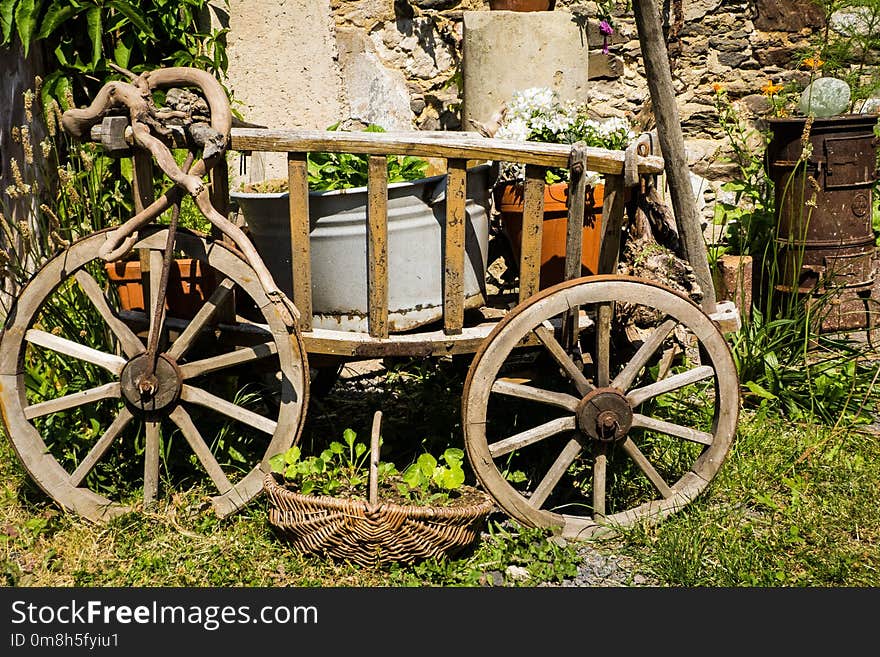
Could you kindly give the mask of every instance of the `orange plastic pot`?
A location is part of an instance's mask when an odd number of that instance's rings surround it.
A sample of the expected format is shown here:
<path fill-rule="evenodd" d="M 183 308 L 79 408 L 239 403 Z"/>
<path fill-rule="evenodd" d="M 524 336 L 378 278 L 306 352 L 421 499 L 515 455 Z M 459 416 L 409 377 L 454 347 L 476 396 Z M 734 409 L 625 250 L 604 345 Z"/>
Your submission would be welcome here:
<path fill-rule="evenodd" d="M 540 288 L 546 288 L 564 280 L 565 251 L 568 215 L 568 184 L 564 182 L 545 186 L 544 205 L 544 218 L 542 229 Z M 604 193 L 604 185 L 600 184 L 593 187 L 588 187 L 584 215 L 582 257 L 582 275 L 591 275 L 597 273 L 601 232 L 601 215 Z M 503 230 L 510 243 L 518 264 L 521 255 L 521 245 L 523 210 L 523 186 L 517 183 L 506 183 L 496 191 L 496 201 L 500 214 Z"/>
<path fill-rule="evenodd" d="M 169 316 L 183 318 L 191 318 L 198 310 L 216 288 L 216 281 L 213 270 L 196 259 L 178 259 L 171 262 L 165 305 Z M 105 267 L 111 284 L 117 288 L 121 310 L 145 310 L 145 300 L 140 262 L 134 259 L 133 261 L 106 263 Z"/>

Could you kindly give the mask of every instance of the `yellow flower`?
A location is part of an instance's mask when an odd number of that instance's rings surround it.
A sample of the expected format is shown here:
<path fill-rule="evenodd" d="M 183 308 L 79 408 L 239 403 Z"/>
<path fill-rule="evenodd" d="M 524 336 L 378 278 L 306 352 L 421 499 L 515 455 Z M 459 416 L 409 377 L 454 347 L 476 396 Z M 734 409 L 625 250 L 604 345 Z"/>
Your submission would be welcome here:
<path fill-rule="evenodd" d="M 807 67 L 815 71 L 819 69 L 825 62 L 819 58 L 818 54 L 813 57 L 807 58 L 802 62 Z"/>
<path fill-rule="evenodd" d="M 772 80 L 768 80 L 766 84 L 762 87 L 762 91 L 766 97 L 772 96 L 776 94 L 783 89 L 783 85 L 777 85 L 772 82 Z"/>
<path fill-rule="evenodd" d="M 715 93 L 718 94 L 722 93 L 725 91 L 725 87 L 721 84 L 716 82 L 712 84 L 712 88 Z"/>

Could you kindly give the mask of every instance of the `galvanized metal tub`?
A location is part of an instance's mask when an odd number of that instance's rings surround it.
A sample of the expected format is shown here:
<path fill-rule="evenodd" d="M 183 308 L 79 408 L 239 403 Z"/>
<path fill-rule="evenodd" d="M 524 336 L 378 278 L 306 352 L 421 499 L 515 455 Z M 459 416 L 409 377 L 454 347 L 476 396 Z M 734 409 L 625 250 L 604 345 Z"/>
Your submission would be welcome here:
<path fill-rule="evenodd" d="M 404 332 L 442 319 L 446 175 L 439 175 L 415 181 L 388 184 L 388 263 L 389 331 Z M 309 193 L 310 239 L 314 328 L 361 332 L 368 332 L 366 229 L 367 188 L 359 188 Z M 288 193 L 250 193 L 234 191 L 229 196 L 240 208 L 254 244 L 280 289 L 292 298 L 292 275 Z M 468 170 L 467 181 L 465 265 L 464 288 L 466 309 L 485 304 L 485 281 L 488 253 L 490 193 L 490 165 L 482 165 Z"/>

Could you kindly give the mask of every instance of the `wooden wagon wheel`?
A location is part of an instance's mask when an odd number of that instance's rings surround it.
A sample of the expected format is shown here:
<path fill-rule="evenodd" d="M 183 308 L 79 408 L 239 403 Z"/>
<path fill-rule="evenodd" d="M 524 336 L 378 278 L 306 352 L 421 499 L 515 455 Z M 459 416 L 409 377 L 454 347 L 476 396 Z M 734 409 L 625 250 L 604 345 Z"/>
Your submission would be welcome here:
<path fill-rule="evenodd" d="M 104 289 L 104 261 L 97 256 L 110 231 L 101 231 L 78 241 L 44 265 L 21 292 L 0 340 L 0 406 L 9 437 L 26 470 L 46 493 L 63 506 L 93 520 L 103 520 L 155 501 L 160 482 L 189 483 L 207 473 L 217 490 L 211 502 L 221 517 L 242 507 L 262 490 L 261 462 L 289 447 L 299 435 L 307 402 L 308 374 L 305 351 L 298 330 L 287 326 L 250 267 L 233 249 L 182 229 L 177 234 L 176 249 L 210 266 L 217 274 L 217 288 L 190 319 L 166 317 L 152 391 L 144 392 L 138 376 L 145 366 L 146 339 L 138 336 L 139 326 L 121 317 L 116 295 Z M 259 407 L 260 395 L 243 395 L 232 373 L 254 371 L 260 363 L 274 369 L 276 404 Z M 141 230 L 134 248 L 151 261 L 149 288 L 157 290 L 167 229 L 153 225 Z M 218 310 L 231 295 L 253 303 L 259 314 L 257 321 L 219 316 Z M 248 340 L 230 346 L 215 337 L 230 330 Z M 150 311 L 157 305 L 156 295 L 151 293 Z M 143 480 L 142 492 L 129 484 Z M 210 434 L 203 426 L 219 427 Z"/>
<path fill-rule="evenodd" d="M 514 309 L 492 330 L 475 356 L 464 385 L 463 408 L 465 446 L 478 479 L 508 514 L 529 526 L 551 528 L 568 538 L 585 538 L 643 520 L 655 521 L 683 507 L 704 489 L 719 470 L 735 435 L 739 403 L 737 374 L 725 339 L 712 320 L 689 300 L 660 285 L 631 277 L 598 276 L 563 283 L 536 295 Z M 579 348 L 567 349 L 561 328 L 572 308 L 581 310 Z"/>

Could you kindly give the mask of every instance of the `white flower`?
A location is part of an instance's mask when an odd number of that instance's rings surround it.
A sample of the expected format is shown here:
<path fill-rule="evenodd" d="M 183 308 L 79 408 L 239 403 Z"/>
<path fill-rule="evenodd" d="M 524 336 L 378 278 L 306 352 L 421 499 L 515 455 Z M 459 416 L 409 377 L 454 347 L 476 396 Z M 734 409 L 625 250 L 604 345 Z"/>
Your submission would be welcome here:
<path fill-rule="evenodd" d="M 505 118 L 495 136 L 501 138 L 522 141 L 538 141 L 554 143 L 571 143 L 583 140 L 587 145 L 612 149 L 621 149 L 635 137 L 626 119 L 615 117 L 601 122 L 589 118 L 586 105 L 579 105 L 571 101 L 562 102 L 551 88 L 544 87 L 534 87 L 514 92 L 507 106 Z"/>
<path fill-rule="evenodd" d="M 634 139 L 635 135 L 626 119 L 616 117 L 601 121 L 590 118 L 587 105 L 570 101 L 562 102 L 551 88 L 543 87 L 533 87 L 514 92 L 506 108 L 504 119 L 495 134 L 497 138 L 519 141 L 532 141 L 567 144 L 582 142 L 589 146 L 604 148 L 612 150 L 623 150 Z M 503 173 L 521 179 L 523 167 L 503 166 Z M 557 171 L 556 176 L 566 174 Z"/>
<path fill-rule="evenodd" d="M 527 141 L 530 131 L 530 126 L 524 118 L 514 118 L 500 127 L 495 135 L 499 139 L 508 139 L 520 141 Z"/>

